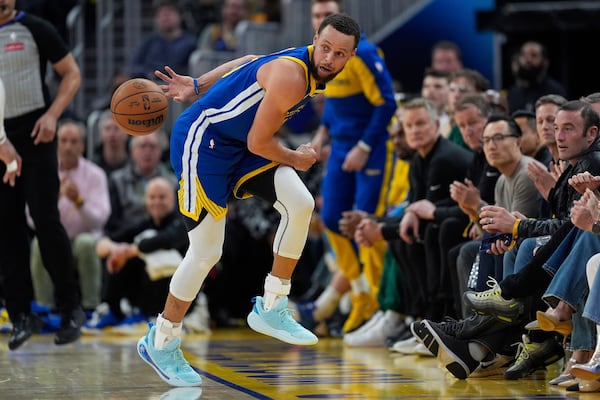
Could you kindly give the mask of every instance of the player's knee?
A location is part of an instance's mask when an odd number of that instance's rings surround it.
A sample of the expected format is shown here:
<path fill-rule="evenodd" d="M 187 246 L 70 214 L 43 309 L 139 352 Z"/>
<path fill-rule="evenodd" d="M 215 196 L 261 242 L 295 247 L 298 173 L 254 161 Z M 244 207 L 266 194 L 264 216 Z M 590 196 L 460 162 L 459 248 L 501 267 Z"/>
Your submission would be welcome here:
<path fill-rule="evenodd" d="M 315 202 L 312 196 L 308 195 L 303 196 L 298 196 L 295 203 L 293 208 L 290 212 L 290 219 L 303 221 L 304 220 L 310 220 L 313 211 L 315 206 Z"/>
<path fill-rule="evenodd" d="M 212 268 L 220 259 L 222 255 L 222 248 L 218 246 L 205 247 L 199 248 L 190 245 L 186 258 L 190 257 L 189 264 L 194 267 L 199 269 L 200 275 L 207 275 Z"/>

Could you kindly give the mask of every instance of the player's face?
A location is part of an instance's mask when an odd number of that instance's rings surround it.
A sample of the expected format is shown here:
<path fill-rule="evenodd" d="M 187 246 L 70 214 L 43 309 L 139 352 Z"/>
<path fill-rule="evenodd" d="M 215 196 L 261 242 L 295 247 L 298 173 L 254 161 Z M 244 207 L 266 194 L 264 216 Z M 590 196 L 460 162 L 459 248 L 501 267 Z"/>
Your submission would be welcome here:
<path fill-rule="evenodd" d="M 326 17 L 333 14 L 339 13 L 339 7 L 338 3 L 332 0 L 333 1 L 322 2 L 313 4 L 311 10 L 311 19 L 313 28 L 316 33 L 321 24 Z"/>
<path fill-rule="evenodd" d="M 338 31 L 331 26 L 326 26 L 320 34 L 316 34 L 313 40 L 314 48 L 312 63 L 312 73 L 314 78 L 321 83 L 325 83 L 333 79 L 344 67 L 346 63 L 356 52 L 353 36 L 344 34 Z"/>

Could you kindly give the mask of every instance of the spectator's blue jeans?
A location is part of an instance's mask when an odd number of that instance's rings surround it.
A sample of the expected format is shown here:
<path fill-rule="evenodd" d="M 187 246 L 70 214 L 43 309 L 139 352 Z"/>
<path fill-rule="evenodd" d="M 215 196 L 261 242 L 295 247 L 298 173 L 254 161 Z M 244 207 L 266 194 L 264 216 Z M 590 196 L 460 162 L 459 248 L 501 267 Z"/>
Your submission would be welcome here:
<path fill-rule="evenodd" d="M 571 347 L 575 350 L 593 350 L 595 346 L 595 328 L 591 321 L 582 317 L 584 302 L 589 292 L 586 273 L 586 263 L 592 256 L 600 251 L 600 237 L 588 232 L 573 228 L 543 267 L 554 276 L 542 299 L 554 309 L 561 300 L 577 312 L 573 316 L 574 329 L 571 338 Z"/>

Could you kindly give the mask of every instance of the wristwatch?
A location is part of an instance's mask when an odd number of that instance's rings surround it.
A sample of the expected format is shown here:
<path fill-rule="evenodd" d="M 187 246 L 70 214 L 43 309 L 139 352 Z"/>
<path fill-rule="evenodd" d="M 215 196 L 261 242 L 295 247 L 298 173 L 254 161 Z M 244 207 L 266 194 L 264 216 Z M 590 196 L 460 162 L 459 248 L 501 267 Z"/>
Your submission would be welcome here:
<path fill-rule="evenodd" d="M 592 226 L 592 233 L 597 234 L 595 235 L 600 235 L 600 221 L 595 221 Z"/>

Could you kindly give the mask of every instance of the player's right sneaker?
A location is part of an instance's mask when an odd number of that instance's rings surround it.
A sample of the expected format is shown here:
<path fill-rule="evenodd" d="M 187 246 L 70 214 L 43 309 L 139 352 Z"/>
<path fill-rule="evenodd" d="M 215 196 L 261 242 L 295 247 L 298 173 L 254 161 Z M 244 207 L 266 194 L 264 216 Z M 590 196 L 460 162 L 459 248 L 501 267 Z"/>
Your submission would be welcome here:
<path fill-rule="evenodd" d="M 310 331 L 293 319 L 291 312 L 287 307 L 288 303 L 288 297 L 281 298 L 275 307 L 268 311 L 263 308 L 263 298 L 258 296 L 253 299 L 254 303 L 252 310 L 247 317 L 247 324 L 254 330 L 258 332 L 278 339 L 287 343 L 299 345 L 312 345 L 318 343 L 318 338 Z"/>
<path fill-rule="evenodd" d="M 177 338 L 167 343 L 163 349 L 159 350 L 154 347 L 155 328 L 154 324 L 150 323 L 148 333 L 143 337 L 138 340 L 137 347 L 138 353 L 142 359 L 152 367 L 163 381 L 173 386 L 199 386 L 202 382 L 200 375 L 195 371 L 185 359 L 180 348 L 181 339 Z"/>

